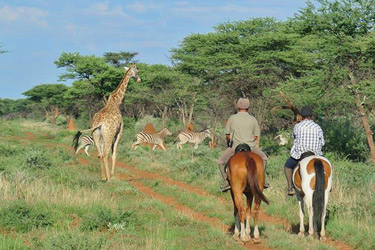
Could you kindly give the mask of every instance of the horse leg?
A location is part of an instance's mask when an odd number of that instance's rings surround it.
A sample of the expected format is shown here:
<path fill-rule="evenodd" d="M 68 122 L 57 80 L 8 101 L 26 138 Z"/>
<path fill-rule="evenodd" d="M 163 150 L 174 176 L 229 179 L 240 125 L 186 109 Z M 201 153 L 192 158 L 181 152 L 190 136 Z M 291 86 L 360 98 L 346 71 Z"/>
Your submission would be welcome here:
<path fill-rule="evenodd" d="M 198 149 L 198 143 L 196 143 L 194 147 L 194 149 Z"/>
<path fill-rule="evenodd" d="M 239 236 L 240 220 L 239 218 L 237 206 L 236 206 L 234 198 L 233 192 L 231 189 L 231 197 L 233 202 L 234 212 L 235 223 L 234 232 L 233 238 L 236 240 L 238 240 Z"/>
<path fill-rule="evenodd" d="M 238 190 L 234 190 L 233 192 L 234 196 L 235 206 L 236 206 L 238 210 L 238 214 L 240 222 L 240 240 L 244 242 L 246 241 L 245 226 L 245 210 L 243 206 L 242 193 L 242 191 Z M 233 187 L 232 188 L 233 190 Z"/>
<path fill-rule="evenodd" d="M 297 236 L 304 237 L 305 228 L 304 227 L 304 205 L 303 200 L 300 193 L 298 192 L 296 192 L 296 196 L 298 200 L 299 208 L 300 225 L 300 231 Z"/>
<path fill-rule="evenodd" d="M 325 201 L 324 208 L 322 216 L 321 230 L 320 235 L 320 239 L 321 241 L 325 241 L 326 240 L 325 233 L 325 223 L 326 211 L 326 207 L 327 207 L 329 192 L 331 191 L 324 191 L 326 192 L 325 195 Z"/>
<path fill-rule="evenodd" d="M 259 213 L 259 207 L 261 202 L 262 201 L 256 198 L 255 197 L 255 202 L 253 211 L 254 229 L 254 243 L 260 243 L 261 239 L 260 240 L 260 235 L 257 223 L 257 221 Z"/>
<path fill-rule="evenodd" d="M 154 151 L 157 146 L 157 144 L 153 144 L 155 145 L 153 146 L 152 151 L 153 149 Z"/>
<path fill-rule="evenodd" d="M 245 194 L 247 198 L 246 218 L 246 224 L 245 228 L 246 228 L 245 232 L 249 242 L 251 239 L 250 233 L 251 229 L 250 225 L 251 215 L 251 209 L 253 198 L 253 197 L 252 193 L 248 192 L 249 193 L 245 193 Z"/>
<path fill-rule="evenodd" d="M 313 214 L 312 199 L 312 195 L 308 197 L 307 198 L 307 194 L 306 196 L 307 200 L 304 200 L 308 202 L 305 202 L 308 210 L 309 218 L 309 229 L 308 234 L 309 232 L 309 236 L 313 237 L 314 233 L 313 222 Z"/>

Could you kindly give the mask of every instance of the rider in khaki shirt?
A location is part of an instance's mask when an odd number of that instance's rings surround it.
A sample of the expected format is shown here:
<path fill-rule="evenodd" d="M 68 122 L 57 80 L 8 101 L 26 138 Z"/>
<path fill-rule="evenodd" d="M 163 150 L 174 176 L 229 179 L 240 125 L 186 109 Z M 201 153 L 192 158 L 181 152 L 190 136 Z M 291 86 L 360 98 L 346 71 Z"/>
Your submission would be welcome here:
<path fill-rule="evenodd" d="M 251 151 L 259 155 L 262 159 L 264 163 L 265 169 L 267 162 L 267 157 L 265 153 L 256 145 L 256 141 L 260 135 L 260 131 L 258 123 L 255 117 L 249 114 L 248 111 L 250 104 L 249 100 L 244 98 L 240 98 L 236 105 L 239 110 L 237 114 L 231 116 L 228 120 L 225 130 L 227 140 L 229 146 L 229 141 L 233 138 L 233 143 L 232 147 L 228 147 L 222 154 L 218 160 L 218 164 L 219 168 L 222 178 L 222 183 L 220 189 L 221 192 L 225 192 L 229 190 L 230 186 L 227 179 L 227 175 L 225 171 L 225 166 L 228 161 L 235 151 L 236 146 L 240 144 L 245 143 L 249 145 L 251 149 Z M 265 183 L 265 188 L 269 187 L 269 183 Z"/>

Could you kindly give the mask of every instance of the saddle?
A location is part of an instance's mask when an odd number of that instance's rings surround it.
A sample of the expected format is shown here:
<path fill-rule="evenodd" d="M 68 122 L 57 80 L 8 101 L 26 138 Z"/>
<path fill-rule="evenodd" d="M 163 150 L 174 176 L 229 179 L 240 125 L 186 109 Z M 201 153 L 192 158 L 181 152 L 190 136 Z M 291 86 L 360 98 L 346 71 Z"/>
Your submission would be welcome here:
<path fill-rule="evenodd" d="M 251 151 L 251 149 L 249 145 L 244 143 L 242 144 L 238 144 L 240 145 L 236 146 L 235 151 L 235 153 L 238 153 L 244 151 Z"/>
<path fill-rule="evenodd" d="M 300 163 L 304 158 L 315 155 L 316 154 L 310 151 L 307 152 L 303 153 L 302 152 L 301 157 L 298 162 L 295 168 L 296 168 L 298 169 L 300 165 Z"/>

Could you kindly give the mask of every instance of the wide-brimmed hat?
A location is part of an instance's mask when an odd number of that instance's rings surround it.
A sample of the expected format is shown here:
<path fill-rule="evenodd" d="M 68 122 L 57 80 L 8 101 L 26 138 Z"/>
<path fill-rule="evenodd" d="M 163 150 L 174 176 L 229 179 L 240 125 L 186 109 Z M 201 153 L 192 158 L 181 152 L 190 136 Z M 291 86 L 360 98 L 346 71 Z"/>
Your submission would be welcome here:
<path fill-rule="evenodd" d="M 302 108 L 300 113 L 303 118 L 310 117 L 312 117 L 313 113 L 311 108 L 306 106 Z"/>
<path fill-rule="evenodd" d="M 239 98 L 239 100 L 237 102 L 236 107 L 239 109 L 248 109 L 250 105 L 250 102 L 248 98 Z"/>

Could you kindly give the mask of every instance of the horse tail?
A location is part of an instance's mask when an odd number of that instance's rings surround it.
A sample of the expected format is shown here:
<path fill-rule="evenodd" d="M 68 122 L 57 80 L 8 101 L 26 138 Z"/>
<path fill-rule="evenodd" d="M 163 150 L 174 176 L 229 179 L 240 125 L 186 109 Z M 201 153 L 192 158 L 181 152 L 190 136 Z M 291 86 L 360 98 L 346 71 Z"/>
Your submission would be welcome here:
<path fill-rule="evenodd" d="M 251 157 L 247 157 L 246 161 L 247 175 L 247 179 L 248 183 L 250 186 L 251 191 L 254 197 L 258 198 L 258 199 L 263 201 L 267 204 L 269 204 L 269 202 L 261 190 L 260 191 L 258 180 L 257 169 L 255 160 Z"/>
<path fill-rule="evenodd" d="M 313 221 L 314 231 L 316 232 L 320 232 L 322 224 L 322 217 L 324 208 L 325 200 L 325 186 L 324 169 L 321 160 L 317 159 L 316 159 L 314 163 L 315 173 L 316 173 L 315 178 L 315 190 L 313 194 L 312 200 L 313 212 Z"/>
<path fill-rule="evenodd" d="M 74 147 L 75 152 L 76 152 L 78 147 L 79 141 L 79 139 L 82 134 L 81 130 L 80 132 L 79 130 L 74 137 L 72 144 Z"/>

